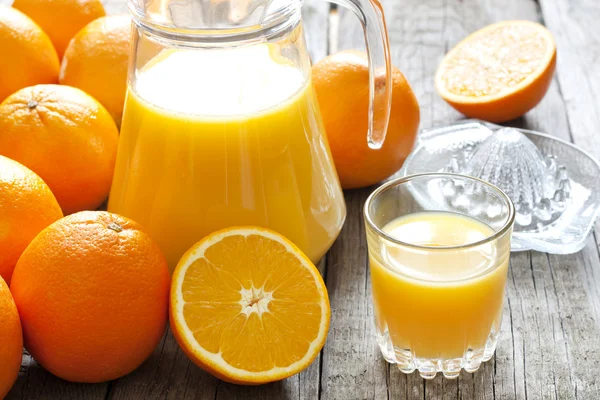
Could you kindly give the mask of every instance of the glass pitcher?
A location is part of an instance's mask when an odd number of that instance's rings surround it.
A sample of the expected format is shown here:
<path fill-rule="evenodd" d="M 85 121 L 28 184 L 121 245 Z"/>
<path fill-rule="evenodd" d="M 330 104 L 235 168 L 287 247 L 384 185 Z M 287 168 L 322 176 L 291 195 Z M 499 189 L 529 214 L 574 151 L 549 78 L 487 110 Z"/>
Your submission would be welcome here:
<path fill-rule="evenodd" d="M 325 254 L 341 230 L 345 217 L 345 203 L 328 145 L 311 80 L 311 69 L 301 22 L 302 0 L 130 0 L 129 5 L 135 26 L 126 99 L 116 166 L 107 210 L 135 219 L 152 235 L 164 252 L 171 269 L 189 247 L 211 232 L 231 226 L 256 225 L 276 230 L 295 243 L 315 263 Z M 371 147 L 381 147 L 386 132 L 390 105 L 389 47 L 382 10 L 377 0 L 335 0 L 351 9 L 360 17 L 364 27 L 369 57 L 371 98 L 367 139 Z"/>

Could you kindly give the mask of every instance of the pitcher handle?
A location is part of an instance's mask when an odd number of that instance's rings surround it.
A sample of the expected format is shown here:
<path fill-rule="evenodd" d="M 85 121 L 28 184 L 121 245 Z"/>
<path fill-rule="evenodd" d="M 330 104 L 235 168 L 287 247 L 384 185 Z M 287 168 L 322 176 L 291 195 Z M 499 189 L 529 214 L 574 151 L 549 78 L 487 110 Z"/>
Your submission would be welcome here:
<path fill-rule="evenodd" d="M 383 145 L 388 127 L 392 97 L 391 88 L 391 68 L 389 42 L 383 9 L 378 0 L 328 0 L 331 2 L 345 7 L 353 11 L 359 18 L 363 28 L 368 56 L 370 97 L 369 103 L 367 140 L 370 148 L 379 149 Z"/>

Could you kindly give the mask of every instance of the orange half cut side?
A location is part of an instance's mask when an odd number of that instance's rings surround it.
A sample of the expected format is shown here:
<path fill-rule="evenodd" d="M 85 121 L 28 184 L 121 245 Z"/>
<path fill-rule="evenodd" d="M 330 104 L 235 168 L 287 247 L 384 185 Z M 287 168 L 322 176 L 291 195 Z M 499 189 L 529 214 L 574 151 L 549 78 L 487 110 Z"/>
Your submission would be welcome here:
<path fill-rule="evenodd" d="M 215 232 L 198 242 L 180 260 L 174 272 L 171 291 L 171 327 L 178 342 L 189 358 L 202 368 L 222 380 L 238 384 L 261 384 L 286 378 L 301 371 L 310 365 L 324 345 L 330 323 L 330 307 L 326 287 L 318 271 L 308 258 L 293 244 L 281 235 L 266 229 L 255 227 L 236 227 Z"/>
<path fill-rule="evenodd" d="M 480 29 L 456 45 L 443 59 L 436 73 L 435 84 L 438 94 L 457 110 L 468 116 L 494 122 L 504 122 L 519 117 L 539 103 L 544 96 L 551 82 L 556 62 L 556 47 L 551 32 L 540 24 L 529 21 L 503 21 Z"/>

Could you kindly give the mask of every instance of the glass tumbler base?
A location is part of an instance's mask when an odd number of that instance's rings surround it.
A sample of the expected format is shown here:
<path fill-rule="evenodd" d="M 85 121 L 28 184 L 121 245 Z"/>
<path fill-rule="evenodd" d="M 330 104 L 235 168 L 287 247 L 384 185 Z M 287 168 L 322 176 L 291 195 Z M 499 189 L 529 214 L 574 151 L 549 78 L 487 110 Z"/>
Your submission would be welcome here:
<path fill-rule="evenodd" d="M 456 379 L 459 375 L 462 368 L 467 372 L 472 373 L 478 370 L 482 362 L 490 360 L 494 354 L 496 348 L 499 332 L 495 331 L 491 332 L 483 348 L 471 349 L 466 349 L 462 358 L 454 358 L 450 359 L 438 358 L 420 358 L 409 349 L 404 349 L 394 346 L 387 330 L 380 333 L 378 329 L 376 339 L 385 360 L 391 364 L 395 364 L 400 371 L 406 374 L 409 374 L 417 370 L 422 378 L 427 379 L 433 379 L 440 371 L 446 379 Z"/>

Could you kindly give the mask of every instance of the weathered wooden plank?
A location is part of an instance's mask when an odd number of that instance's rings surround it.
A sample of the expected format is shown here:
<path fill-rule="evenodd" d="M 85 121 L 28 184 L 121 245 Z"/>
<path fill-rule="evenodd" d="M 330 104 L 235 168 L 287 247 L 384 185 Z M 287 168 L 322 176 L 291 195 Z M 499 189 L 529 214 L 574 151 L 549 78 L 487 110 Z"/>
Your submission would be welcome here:
<path fill-rule="evenodd" d="M 531 253 L 514 254 L 512 258 L 502 331 L 495 359 L 486 364 L 474 375 L 462 373 L 458 381 L 450 381 L 439 378 L 426 383 L 412 375 L 407 377 L 400 374 L 392 367 L 389 373 L 389 398 L 432 398 L 495 399 L 536 398 L 542 399 L 599 398 L 593 375 L 597 369 L 600 357 L 589 349 L 599 349 L 597 341 L 600 331 L 598 325 L 597 312 L 600 266 L 594 243 L 591 238 L 589 244 L 580 254 L 572 256 L 551 256 L 552 264 L 545 254 Z M 489 23 L 504 19 L 526 19 L 542 21 L 537 3 L 533 1 L 467 0 L 463 1 L 405 0 L 401 2 L 384 1 L 392 49 L 393 62 L 404 72 L 416 93 L 421 107 L 422 127 L 446 124 L 461 117 L 436 95 L 433 88 L 433 75 L 444 53 L 471 32 Z M 568 139 L 572 136 L 564 102 L 556 80 L 541 104 L 522 118 L 510 124 L 543 131 Z M 339 35 L 338 48 L 363 48 L 359 26 L 349 12 L 340 10 Z M 570 273 L 561 283 L 568 284 L 570 296 L 553 283 L 552 274 L 564 275 L 568 269 Z M 588 46 L 595 37 L 590 29 L 587 36 Z M 581 132 L 584 137 L 593 133 Z M 575 307 L 577 312 L 566 313 Z M 597 66 L 592 63 L 587 63 L 592 68 Z M 575 93 L 575 86 L 569 86 Z"/>
<path fill-rule="evenodd" d="M 23 359 L 19 376 L 11 391 L 7 395 L 6 400 L 27 399 L 68 399 L 104 400 L 109 387 L 107 383 L 99 384 L 81 384 L 66 382 L 52 375 L 40 366 L 29 354 L 25 353 Z"/>
<path fill-rule="evenodd" d="M 188 360 L 179 347 L 170 331 L 167 331 L 159 345 L 150 358 L 140 367 L 128 376 L 112 382 L 111 389 L 107 395 L 106 399 L 124 400 L 129 399 L 156 399 L 160 398 L 179 399 L 214 399 L 218 380 L 201 370 Z"/>
<path fill-rule="evenodd" d="M 595 157 L 600 158 L 600 136 L 597 131 L 600 124 L 600 107 L 598 107 L 598 99 L 600 95 L 600 70 L 597 65 L 600 55 L 600 44 L 598 22 L 600 18 L 600 3 L 596 1 L 546 0 L 540 0 L 544 22 L 554 34 L 559 51 L 557 59 L 557 75 L 561 91 L 568 114 L 569 127 L 574 141 L 592 153 Z"/>
<path fill-rule="evenodd" d="M 520 253 L 513 256 L 512 263 L 507 290 L 509 303 L 508 318 L 511 322 L 510 333 L 513 345 L 513 363 L 515 376 L 519 376 L 523 379 L 515 379 L 514 386 L 514 395 L 518 398 L 551 399 L 556 397 L 554 388 L 556 384 L 562 385 L 568 382 L 568 368 L 556 369 L 563 363 L 567 363 L 566 354 L 561 346 L 556 346 L 553 329 L 553 318 L 556 318 L 554 306 L 555 294 L 552 285 L 550 269 L 545 255 L 538 253 Z M 567 398 L 573 398 L 574 388 L 570 387 L 564 393 Z"/>
<path fill-rule="evenodd" d="M 558 49 L 557 68 L 557 78 L 567 115 L 569 135 L 574 142 L 588 151 L 597 158 L 600 158 L 600 138 L 597 134 L 597 128 L 600 123 L 600 111 L 597 100 L 600 89 L 600 70 L 597 65 L 600 54 L 600 43 L 598 39 L 598 21 L 600 17 L 600 6 L 599 2 L 581 1 L 572 2 L 561 0 L 551 1 L 543 0 L 539 2 L 542 10 L 543 21 L 554 34 Z M 561 328 L 568 333 L 564 338 L 564 345 L 568 352 L 572 382 L 575 386 L 577 398 L 600 398 L 600 387 L 597 382 L 596 372 L 600 366 L 600 292 L 600 263 L 597 244 L 590 240 L 587 245 L 579 254 L 567 257 L 549 256 L 557 291 L 560 295 L 558 299 Z M 598 224 L 596 230 L 596 239 L 600 238 L 600 229 Z"/>
<path fill-rule="evenodd" d="M 544 22 L 555 34 L 559 55 L 557 59 L 557 75 L 568 116 L 568 123 L 573 141 L 585 149 L 600 160 L 600 136 L 597 132 L 600 121 L 600 108 L 598 104 L 598 98 L 600 94 L 600 69 L 598 65 L 600 54 L 600 44 L 598 30 L 598 21 L 600 17 L 600 4 L 596 1 L 589 1 L 541 0 L 540 3 L 543 13 Z M 588 253 L 584 255 L 587 264 L 593 271 L 597 271 L 600 267 L 594 254 Z M 600 252 L 600 224 L 596 224 L 595 234 L 597 246 Z M 596 316 L 600 318 L 598 311 L 600 298 L 595 298 Z M 597 289 L 599 283 L 596 272 L 593 284 Z"/>
<path fill-rule="evenodd" d="M 545 385 L 528 385 L 528 398 L 598 398 L 600 390 L 595 384 L 595 371 L 600 361 L 598 338 L 600 334 L 600 316 L 598 312 L 600 261 L 594 240 L 590 239 L 587 246 L 577 255 L 543 257 L 533 264 L 535 283 L 553 281 L 555 276 L 560 276 L 556 284 L 544 292 L 548 309 L 543 315 L 529 315 L 538 323 L 539 349 L 535 349 L 535 341 L 530 342 L 534 347 L 526 359 L 531 365 L 527 370 L 538 374 L 540 379 L 551 376 L 553 381 L 545 380 Z M 574 74 L 570 67 L 560 63 L 557 67 L 557 77 L 544 101 L 524 118 L 523 125 L 555 135 L 567 140 L 571 139 L 589 151 L 596 150 L 587 138 L 594 136 L 594 131 L 585 131 L 582 126 L 573 127 L 572 106 L 577 110 L 595 107 L 583 98 L 574 99 L 571 103 L 567 98 L 563 99 L 565 88 L 572 91 L 572 82 L 562 83 L 561 76 Z M 596 82 L 600 82 L 597 68 L 585 60 L 573 61 L 569 51 L 565 51 L 564 37 L 570 37 L 581 28 L 573 20 L 571 25 L 550 24 L 546 14 L 547 9 L 552 13 L 557 13 L 557 6 L 544 7 L 541 22 L 546 23 L 556 38 L 558 49 L 558 60 L 567 58 L 589 72 L 596 71 Z M 542 295 L 538 292 L 537 303 L 544 303 Z M 533 361 L 540 355 L 541 367 Z M 569 285 L 569 290 L 561 291 L 562 285 Z M 539 317 L 549 319 L 539 325 Z M 529 379 L 529 384 L 541 381 Z M 587 118 L 594 119 L 594 111 Z M 571 314 L 572 307 L 577 310 L 575 314 Z M 569 73 L 562 73 L 566 67 Z M 537 397 L 531 393 L 541 393 Z M 531 258 L 536 261 L 536 254 Z M 574 292 L 579 297 L 573 298 Z M 600 10 L 597 6 L 596 13 Z"/>
<path fill-rule="evenodd" d="M 585 251 L 578 254 L 565 257 L 560 257 L 552 255 L 549 258 L 553 280 L 558 298 L 559 307 L 558 311 L 562 328 L 565 332 L 564 344 L 567 348 L 571 382 L 575 387 L 575 393 L 577 398 L 600 398 L 600 385 L 597 378 L 597 372 L 600 365 L 600 329 L 598 328 L 599 320 L 595 312 L 595 304 L 590 299 L 588 290 L 581 290 L 583 285 L 587 289 L 588 269 L 589 265 L 583 265 L 590 261 Z M 598 272 L 598 262 L 596 257 L 594 268 L 596 275 Z M 593 247 L 590 243 L 586 250 L 591 251 Z"/>
<path fill-rule="evenodd" d="M 381 357 L 373 348 L 375 329 L 372 319 L 372 304 L 370 292 L 370 282 L 367 263 L 366 241 L 362 217 L 362 207 L 370 189 L 350 191 L 346 196 L 348 212 L 347 220 L 338 239 L 328 254 L 327 284 L 332 308 L 332 318 L 330 332 L 323 353 L 323 368 L 321 376 L 321 399 L 327 399 L 387 399 L 386 366 Z"/>

